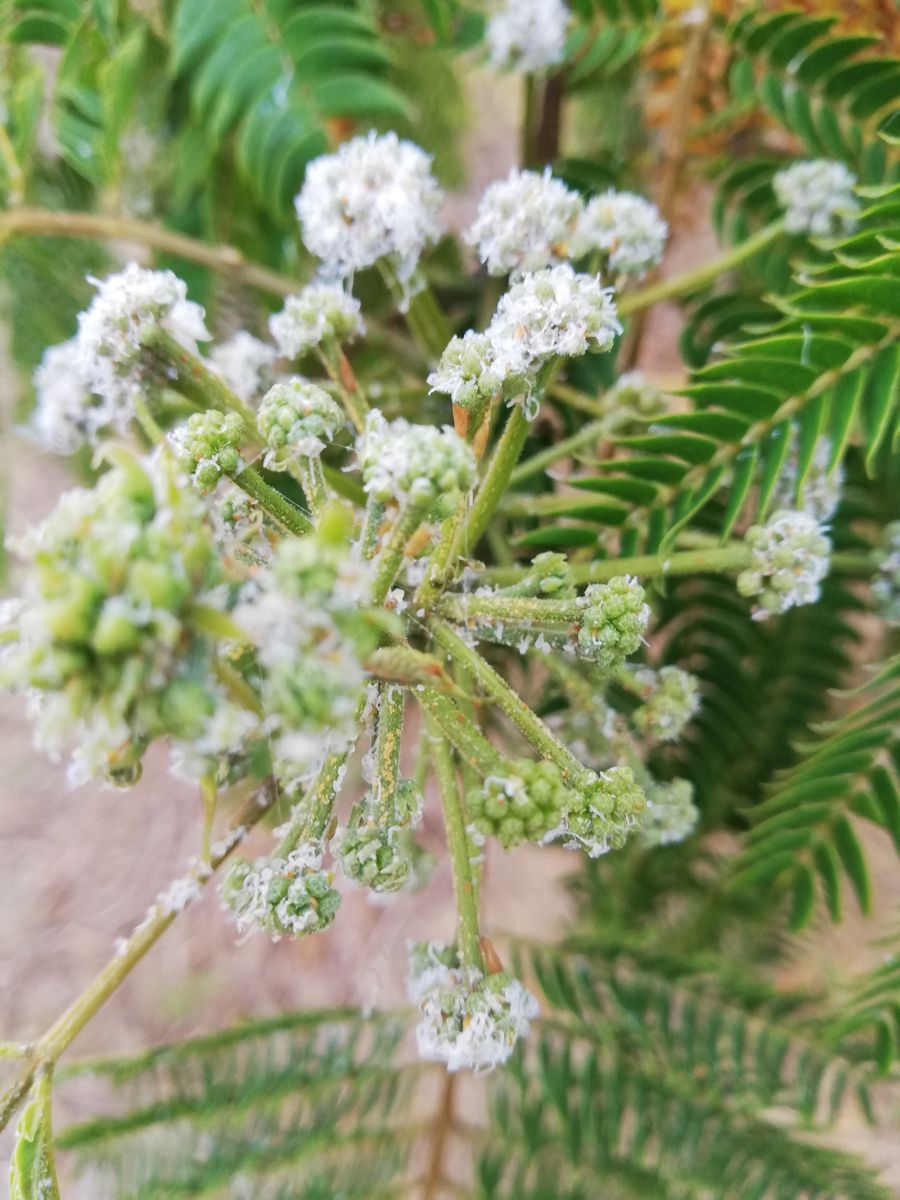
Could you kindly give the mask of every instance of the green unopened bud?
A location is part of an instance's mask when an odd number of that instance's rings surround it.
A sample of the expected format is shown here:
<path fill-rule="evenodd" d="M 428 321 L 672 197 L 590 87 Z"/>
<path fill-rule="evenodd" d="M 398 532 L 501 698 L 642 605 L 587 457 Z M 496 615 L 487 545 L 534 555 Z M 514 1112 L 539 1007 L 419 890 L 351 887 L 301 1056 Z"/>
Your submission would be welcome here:
<path fill-rule="evenodd" d="M 384 829 L 372 825 L 365 827 L 345 830 L 338 851 L 338 855 L 345 875 L 350 879 L 377 892 L 394 892 L 404 887 L 410 874 L 410 863 L 397 838 L 398 828 Z"/>
<path fill-rule="evenodd" d="M 332 885 L 332 874 L 321 868 L 322 848 L 318 843 L 307 843 L 290 852 L 286 858 L 259 859 L 254 865 L 240 860 L 231 865 L 219 890 L 223 904 L 231 911 L 239 932 L 264 931 L 275 941 L 284 935 L 303 936 L 327 928 L 333 921 L 340 905 L 340 896 Z"/>
<path fill-rule="evenodd" d="M 699 707 L 699 686 L 695 677 L 677 667 L 668 666 L 662 668 L 658 673 L 638 671 L 637 678 L 640 683 L 646 679 L 649 692 L 648 699 L 633 713 L 632 720 L 640 733 L 664 741 L 676 740 Z"/>
<path fill-rule="evenodd" d="M 225 413 L 212 410 L 206 412 L 193 414 L 186 423 L 170 434 L 170 441 L 179 459 L 190 472 L 195 483 L 203 490 L 211 490 L 223 475 L 231 476 L 238 472 L 242 464 L 240 449 L 244 434 L 243 420 L 239 414 L 233 412 Z"/>
<path fill-rule="evenodd" d="M 567 844 L 584 847 L 591 857 L 598 857 L 613 849 L 621 848 L 638 824 L 646 803 L 646 797 L 629 766 L 618 765 L 598 774 L 589 773 L 576 784 L 576 797 L 565 816 L 564 829 L 574 839 Z"/>
<path fill-rule="evenodd" d="M 559 824 L 571 797 L 558 767 L 549 762 L 524 759 L 511 763 L 509 775 L 494 775 L 487 777 L 481 787 L 470 791 L 466 799 L 466 808 L 472 834 L 482 841 L 488 836 L 495 836 L 507 850 L 527 840 L 538 841 Z"/>
<path fill-rule="evenodd" d="M 257 417 L 258 431 L 268 447 L 264 465 L 279 467 L 304 458 L 318 457 L 345 422 L 341 408 L 323 388 L 296 377 L 285 383 L 280 383 L 271 388 L 262 401 Z"/>
<path fill-rule="evenodd" d="M 646 809 L 643 817 L 639 834 L 640 840 L 648 846 L 658 846 L 679 843 L 685 840 L 694 829 L 699 818 L 699 812 L 693 801 L 693 786 L 688 780 L 678 779 L 668 783 L 657 783 L 648 788 Z"/>
<path fill-rule="evenodd" d="M 584 609 L 578 633 L 578 645 L 581 653 L 607 671 L 612 670 L 621 665 L 625 658 L 640 648 L 649 621 L 650 613 L 643 588 L 635 579 L 617 575 L 606 584 L 590 584 L 580 602 Z"/>

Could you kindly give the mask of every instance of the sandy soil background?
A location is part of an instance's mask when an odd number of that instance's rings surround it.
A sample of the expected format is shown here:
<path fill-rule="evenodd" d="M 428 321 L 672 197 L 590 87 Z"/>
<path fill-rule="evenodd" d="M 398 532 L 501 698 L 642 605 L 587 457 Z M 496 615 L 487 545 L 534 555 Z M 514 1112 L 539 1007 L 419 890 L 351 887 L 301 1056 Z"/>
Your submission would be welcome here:
<path fill-rule="evenodd" d="M 48 763 L 31 748 L 29 727 L 19 702 L 0 695 L 0 1038 L 27 1039 L 40 1033 L 109 959 L 115 938 L 128 932 L 160 889 L 180 873 L 199 845 L 199 803 L 194 793 L 166 774 L 164 755 L 153 754 L 140 787 L 124 794 L 91 786 L 68 792 L 63 770 Z M 274 1014 L 285 1009 L 339 1002 L 366 1005 L 394 1004 L 403 997 L 406 939 L 452 935 L 453 911 L 449 873 L 441 867 L 423 894 L 373 905 L 360 893 L 348 893 L 340 919 L 327 936 L 272 946 L 258 938 L 238 946 L 211 893 L 180 918 L 73 1046 L 75 1054 L 124 1051 L 219 1027 L 248 1014 Z M 487 929 L 553 938 L 566 926 L 569 900 L 561 881 L 576 863 L 564 850 L 523 850 L 513 855 L 493 854 L 489 863 L 485 908 Z M 890 848 L 874 838 L 872 848 L 884 911 L 864 927 L 851 915 L 843 927 L 807 937 L 785 974 L 806 983 L 871 959 L 870 940 L 897 910 L 900 896 L 896 858 Z M 0 449 L 10 497 L 9 527 L 13 533 L 45 515 L 71 480 L 64 462 L 44 456 L 20 439 L 8 434 Z M 469 143 L 472 187 L 450 205 L 454 222 L 466 220 L 484 183 L 505 173 L 514 156 L 508 121 L 496 119 Z M 703 258 L 710 245 L 701 196 L 687 199 L 664 269 L 673 274 Z M 644 343 L 643 367 L 669 383 L 678 361 L 673 348 L 679 322 L 674 308 L 655 312 Z M 900 1196 L 900 1151 L 885 1131 L 877 1135 L 849 1116 L 835 1136 L 885 1168 Z M 475 101 L 487 112 L 510 114 L 515 98 L 482 82 Z M 2 376 L 3 428 L 8 428 L 15 385 L 7 369 Z M 58 1116 L 60 1126 L 82 1115 L 62 1090 Z M 439 820 L 431 804 L 426 820 L 425 840 L 440 846 Z"/>

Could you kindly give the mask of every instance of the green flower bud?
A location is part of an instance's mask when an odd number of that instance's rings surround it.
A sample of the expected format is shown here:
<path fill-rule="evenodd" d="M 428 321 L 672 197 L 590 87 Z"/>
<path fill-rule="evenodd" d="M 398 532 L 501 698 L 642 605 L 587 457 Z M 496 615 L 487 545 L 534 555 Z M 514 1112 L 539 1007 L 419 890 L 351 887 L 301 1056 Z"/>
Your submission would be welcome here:
<path fill-rule="evenodd" d="M 586 849 L 591 858 L 598 857 L 613 849 L 621 848 L 638 824 L 646 804 L 646 798 L 630 767 L 619 765 L 598 774 L 588 773 L 575 786 L 576 795 L 565 816 L 564 831 L 573 838 L 567 845 Z"/>
<path fill-rule="evenodd" d="M 404 887 L 410 874 L 410 863 L 397 840 L 398 828 L 382 830 L 373 824 L 360 828 L 349 828 L 345 830 L 339 846 L 338 853 L 344 873 L 350 879 L 377 892 L 395 892 Z"/>
<path fill-rule="evenodd" d="M 240 449 L 244 435 L 243 419 L 235 412 L 222 413 L 215 410 L 193 414 L 185 424 L 172 432 L 170 441 L 179 459 L 190 473 L 194 481 L 202 490 L 207 491 L 215 487 L 222 475 L 231 476 L 238 472 L 242 463 Z"/>
<path fill-rule="evenodd" d="M 639 833 L 640 840 L 647 846 L 659 846 L 683 842 L 692 832 L 699 818 L 699 812 L 693 802 L 693 785 L 687 780 L 677 779 L 669 783 L 657 783 L 648 788 L 647 803 Z"/>
<path fill-rule="evenodd" d="M 637 730 L 644 735 L 664 741 L 675 741 L 699 708 L 699 685 L 695 677 L 677 667 L 667 665 L 657 673 L 646 671 L 638 671 L 636 676 L 640 682 L 646 681 L 650 693 L 644 704 L 635 710 L 631 718 Z"/>
<path fill-rule="evenodd" d="M 827 573 L 829 565 L 830 543 L 818 521 L 810 513 L 781 510 L 773 515 L 765 526 L 753 526 L 746 532 L 745 541 L 751 552 L 751 565 L 737 577 L 737 588 L 740 595 L 756 598 L 752 616 L 758 620 L 784 612 L 793 607 L 813 603 L 818 599 L 821 581 Z"/>
<path fill-rule="evenodd" d="M 476 839 L 482 841 L 489 836 L 497 837 L 504 849 L 511 849 L 526 840 L 539 841 L 560 823 L 571 797 L 558 768 L 553 763 L 523 759 L 510 764 L 509 776 L 489 776 L 482 786 L 469 792 L 465 801 L 470 831 Z"/>
<path fill-rule="evenodd" d="M 317 385 L 296 378 L 284 383 L 276 384 L 264 397 L 257 415 L 258 431 L 268 447 L 264 465 L 278 468 L 298 459 L 319 456 L 327 444 L 331 442 L 344 423 L 344 417 L 341 408 L 326 391 Z"/>
<path fill-rule="evenodd" d="M 578 634 L 578 647 L 583 656 L 597 663 L 604 671 L 612 671 L 621 665 L 627 656 L 637 651 L 642 644 L 651 613 L 643 589 L 637 581 L 629 577 L 617 576 L 607 583 L 590 585 L 579 603 L 584 607 Z"/>
<path fill-rule="evenodd" d="M 319 843 L 307 843 L 290 852 L 286 858 L 259 859 L 253 864 L 240 860 L 231 865 L 219 890 L 224 905 L 233 914 L 238 931 L 244 934 L 255 931 L 266 932 L 275 942 L 283 936 L 305 936 L 331 926 L 340 905 L 340 896 L 332 885 L 332 874 L 321 868 L 322 848 Z"/>

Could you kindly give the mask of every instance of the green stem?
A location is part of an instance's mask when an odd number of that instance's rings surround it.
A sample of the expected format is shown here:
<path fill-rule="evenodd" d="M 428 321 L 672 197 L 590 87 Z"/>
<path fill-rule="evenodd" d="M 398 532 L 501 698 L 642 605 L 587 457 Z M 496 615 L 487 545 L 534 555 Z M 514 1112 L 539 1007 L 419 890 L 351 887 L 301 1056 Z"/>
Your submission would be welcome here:
<path fill-rule="evenodd" d="M 503 432 L 497 444 L 472 506 L 465 520 L 461 521 L 455 533 L 450 555 L 453 560 L 474 551 L 506 491 L 512 474 L 528 435 L 529 423 L 523 413 L 521 405 L 515 404 L 512 409 Z"/>
<path fill-rule="evenodd" d="M 607 415 L 606 411 L 598 400 L 589 396 L 570 385 L 560 382 L 552 382 L 547 389 L 548 394 L 554 399 L 574 409 L 598 419 L 602 418 Z"/>
<path fill-rule="evenodd" d="M 310 532 L 312 528 L 310 521 L 296 505 L 264 480 L 260 474 L 250 465 L 230 477 L 235 484 L 254 500 L 289 532 L 300 537 Z"/>
<path fill-rule="evenodd" d="M 359 539 L 360 548 L 366 561 L 375 557 L 381 525 L 385 518 L 386 508 L 384 503 L 376 500 L 369 496 L 366 501 Z"/>
<path fill-rule="evenodd" d="M 329 497 L 321 462 L 318 456 L 301 460 L 297 465 L 297 475 L 313 517 L 318 520 L 328 505 Z"/>
<path fill-rule="evenodd" d="M 685 273 L 617 298 L 617 309 L 619 316 L 626 316 L 645 309 L 662 301 L 690 295 L 702 289 L 723 274 L 744 262 L 775 241 L 783 233 L 784 221 L 779 219 L 760 230 L 754 235 L 701 266 Z"/>
<path fill-rule="evenodd" d="M 421 522 L 425 508 L 422 503 L 408 502 L 399 512 L 387 540 L 384 545 L 377 562 L 375 579 L 373 583 L 372 600 L 373 605 L 382 606 L 403 561 L 406 544 Z"/>
<path fill-rule="evenodd" d="M 606 582 L 619 575 L 650 577 L 704 573 L 740 572 L 750 566 L 750 551 L 743 543 L 732 546 L 677 552 L 667 555 L 644 555 L 573 565 L 571 569 L 573 582 L 579 585 L 597 582 Z M 517 583 L 529 573 L 530 567 L 503 567 L 489 569 L 483 572 L 473 581 L 476 586 L 487 583 L 502 586 Z"/>
<path fill-rule="evenodd" d="M 440 357 L 452 336 L 452 330 L 439 304 L 429 283 L 421 277 L 417 280 L 418 288 L 411 297 L 406 315 L 412 333 L 414 325 L 419 331 L 419 344 L 430 359 L 437 361 Z"/>
<path fill-rule="evenodd" d="M 426 715 L 434 769 L 439 790 L 458 911 L 458 936 L 461 964 L 484 972 L 484 965 L 480 943 L 477 908 L 472 876 L 465 822 L 456 776 L 448 746 L 436 724 Z"/>
<path fill-rule="evenodd" d="M 510 477 L 510 484 L 516 485 L 542 471 L 551 464 L 570 455 L 585 445 L 602 437 L 608 431 L 608 419 L 601 419 L 587 423 L 577 432 L 529 458 L 515 468 Z"/>
<path fill-rule="evenodd" d="M 154 418 L 146 401 L 139 390 L 135 389 L 132 398 L 132 405 L 137 424 L 147 438 L 151 445 L 161 445 L 166 441 L 165 434 Z"/>
<path fill-rule="evenodd" d="M 151 906 L 147 914 L 121 948 L 76 1000 L 50 1027 L 34 1045 L 23 1070 L 14 1080 L 0 1099 L 0 1131 L 4 1128 L 26 1095 L 39 1070 L 53 1064 L 81 1030 L 106 1002 L 138 963 L 180 914 L 157 903 Z M 208 864 L 201 864 L 192 870 L 189 877 L 198 887 L 203 887 L 249 831 L 270 809 L 275 797 L 274 789 L 266 788 L 262 798 L 255 794 L 244 807 L 225 838 L 213 851 Z"/>
<path fill-rule="evenodd" d="M 555 763 L 560 769 L 565 779 L 570 782 L 584 775 L 585 769 L 531 709 L 490 665 L 443 621 L 433 620 L 429 625 L 435 640 L 454 659 L 463 663 L 478 682 L 484 693 L 515 725 L 541 756 Z"/>
<path fill-rule="evenodd" d="M 463 761 L 481 776 L 504 773 L 504 758 L 490 743 L 459 705 L 446 695 L 433 688 L 425 688 L 414 692 L 417 699 L 432 721 L 436 723 L 442 733 L 454 746 Z"/>
<path fill-rule="evenodd" d="M 344 408 L 358 434 L 364 431 L 369 407 L 364 393 L 348 359 L 339 343 L 333 339 L 322 343 L 318 349 L 319 356 L 337 391 Z"/>
<path fill-rule="evenodd" d="M 211 860 L 212 831 L 217 808 L 218 794 L 214 775 L 204 775 L 200 781 L 200 788 L 203 814 L 201 852 L 202 862 L 209 865 Z"/>
<path fill-rule="evenodd" d="M 209 369 L 200 359 L 182 346 L 163 329 L 157 327 L 146 339 L 143 348 L 147 356 L 162 372 L 162 382 L 168 387 L 181 394 L 204 410 L 212 408 L 221 411 L 233 411 L 241 414 L 249 432 L 256 433 L 256 415 L 227 385 L 222 378 Z"/>
<path fill-rule="evenodd" d="M 399 782 L 400 754 L 402 738 L 405 696 L 403 687 L 392 684 L 382 684 L 379 689 L 380 695 L 377 718 L 377 730 L 375 742 L 375 754 L 378 801 L 375 813 L 376 822 L 382 828 L 389 828 L 395 825 L 397 820 L 396 793 Z"/>

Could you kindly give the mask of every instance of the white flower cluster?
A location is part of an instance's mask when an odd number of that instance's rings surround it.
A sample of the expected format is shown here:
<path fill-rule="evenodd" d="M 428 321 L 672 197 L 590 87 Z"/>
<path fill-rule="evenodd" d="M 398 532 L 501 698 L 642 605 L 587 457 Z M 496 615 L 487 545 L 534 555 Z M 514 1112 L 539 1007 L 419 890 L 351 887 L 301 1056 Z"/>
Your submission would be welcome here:
<path fill-rule="evenodd" d="M 277 778 L 286 789 L 293 790 L 318 770 L 328 753 L 349 747 L 357 733 L 356 704 L 365 679 L 354 635 L 360 624 L 357 611 L 368 595 L 371 568 L 340 547 L 313 536 L 281 542 L 269 568 L 246 587 L 233 618 L 255 643 L 258 661 L 263 669 L 262 696 Z"/>
<path fill-rule="evenodd" d="M 656 783 L 647 789 L 647 807 L 644 813 L 639 835 L 641 841 L 647 846 L 662 846 L 683 842 L 693 831 L 699 819 L 699 811 L 693 801 L 693 785 L 685 779 L 677 779 L 669 783 Z"/>
<path fill-rule="evenodd" d="M 234 334 L 229 340 L 214 347 L 209 354 L 210 365 L 221 376 L 236 395 L 242 400 L 249 403 L 266 390 L 273 383 L 273 366 L 276 356 L 275 349 L 246 331 L 242 330 Z"/>
<path fill-rule="evenodd" d="M 878 572 L 871 586 L 873 600 L 877 607 L 891 624 L 900 624 L 900 520 L 888 524 L 885 530 L 883 549 L 883 555 L 878 564 Z"/>
<path fill-rule="evenodd" d="M 304 843 L 284 858 L 262 858 L 252 865 L 243 861 L 233 864 L 223 882 L 220 893 L 225 907 L 232 913 L 238 932 L 244 936 L 257 931 L 266 932 L 276 942 L 283 936 L 302 936 L 325 929 L 333 922 L 340 905 L 340 896 L 332 886 L 332 873 L 322 869 L 322 846 L 318 843 Z"/>
<path fill-rule="evenodd" d="M 605 255 L 610 269 L 615 275 L 641 277 L 661 260 L 668 234 L 668 226 L 653 203 L 634 193 L 610 190 L 589 200 L 579 221 L 574 248 L 577 257 L 598 249 Z"/>
<path fill-rule="evenodd" d="M 282 470 L 286 464 L 305 458 L 319 457 L 327 444 L 331 442 L 344 423 L 343 411 L 334 399 L 319 386 L 299 378 L 294 378 L 286 382 L 277 384 L 263 398 L 257 416 L 257 428 L 268 448 L 263 464 Z"/>
<path fill-rule="evenodd" d="M 282 311 L 269 317 L 269 328 L 281 354 L 292 360 L 329 341 L 345 342 L 363 334 L 365 330 L 360 314 L 361 304 L 342 286 L 321 282 L 308 285 L 296 295 L 288 297 Z"/>
<path fill-rule="evenodd" d="M 450 493 L 467 490 L 475 479 L 475 460 L 471 448 L 449 427 L 441 428 L 412 424 L 401 418 L 388 422 L 378 410 L 373 410 L 367 419 L 366 428 L 356 445 L 365 491 L 381 502 L 411 500 L 416 503 L 426 502 Z"/>
<path fill-rule="evenodd" d="M 171 272 L 147 270 L 132 262 L 120 272 L 110 275 L 103 281 L 92 280 L 99 289 L 89 308 L 79 316 L 78 348 L 81 373 L 89 389 L 110 403 L 127 402 L 128 393 L 135 382 L 135 371 L 147 339 L 160 329 L 191 353 L 198 354 L 197 343 L 209 339 L 203 307 L 187 299 L 186 284 Z"/>
<path fill-rule="evenodd" d="M 622 374 L 611 388 L 604 393 L 600 400 L 604 414 L 619 427 L 636 418 L 658 415 L 665 411 L 665 400 L 662 391 L 639 370 L 633 370 Z"/>
<path fill-rule="evenodd" d="M 664 666 L 658 672 L 645 668 L 640 668 L 634 672 L 635 681 L 645 689 L 645 700 L 635 711 L 631 719 L 639 732 L 662 741 L 675 741 L 700 707 L 699 682 L 694 676 L 675 666 Z"/>
<path fill-rule="evenodd" d="M 549 166 L 542 174 L 525 170 L 512 169 L 507 179 L 493 182 L 482 195 L 474 223 L 466 235 L 466 240 L 478 249 L 480 258 L 491 275 L 516 274 L 558 264 L 570 257 L 570 245 L 582 212 L 581 197 L 552 176 Z"/>
<path fill-rule="evenodd" d="M 758 598 L 753 610 L 754 619 L 761 620 L 775 614 L 781 614 L 793 607 L 814 603 L 819 598 L 821 581 L 827 575 L 831 545 L 818 522 L 807 513 L 782 510 L 776 512 L 764 526 L 753 526 L 747 532 L 745 540 L 751 551 L 751 566 L 737 577 L 737 586 L 741 596 Z"/>
<path fill-rule="evenodd" d="M 138 385 L 141 351 L 147 336 L 159 327 L 186 349 L 196 353 L 198 341 L 209 339 L 202 307 L 186 299 L 186 285 L 170 271 L 149 271 L 131 263 L 122 271 L 95 283 L 99 290 L 89 308 L 79 316 L 79 332 L 72 340 L 47 349 L 35 374 L 36 404 L 29 428 L 41 445 L 58 454 L 70 454 L 86 443 L 94 443 L 102 430 L 124 432 L 133 415 L 132 390 Z"/>
<path fill-rule="evenodd" d="M 294 202 L 305 245 L 322 263 L 323 273 L 349 279 L 353 273 L 388 257 L 401 283 L 410 278 L 426 245 L 441 236 L 437 216 L 443 196 L 431 172 L 431 159 L 422 149 L 390 132 L 379 136 L 373 131 L 345 142 L 336 153 L 319 157 L 308 166 L 303 187 Z"/>
<path fill-rule="evenodd" d="M 553 66 L 562 61 L 565 50 L 566 32 L 570 14 L 564 0 L 504 0 L 488 19 L 486 34 L 492 64 L 499 69 L 509 68 L 531 73 Z"/>
<path fill-rule="evenodd" d="M 479 970 L 455 965 L 455 956 L 439 943 L 430 943 L 424 950 L 415 948 L 411 960 L 410 992 L 420 1009 L 421 1019 L 416 1031 L 417 1046 L 422 1059 L 444 1063 L 450 1072 L 469 1068 L 478 1073 L 489 1071 L 508 1060 L 519 1038 L 527 1035 L 531 1023 L 539 1014 L 537 1001 L 520 982 L 505 972 L 485 975 Z"/>
<path fill-rule="evenodd" d="M 799 499 L 796 495 L 799 463 L 798 434 L 794 427 L 791 434 L 791 447 L 773 493 L 772 505 L 774 510 L 791 509 L 799 503 L 800 511 L 807 513 L 821 523 L 827 523 L 834 514 L 840 502 L 844 475 L 842 464 L 838 463 L 831 472 L 828 468 L 832 448 L 829 438 L 822 438 L 817 442 L 811 463 L 807 472 Z"/>
<path fill-rule="evenodd" d="M 778 201 L 785 209 L 785 226 L 789 232 L 826 236 L 848 231 L 853 228 L 860 205 L 853 192 L 857 179 L 841 162 L 827 160 L 813 160 L 796 163 L 774 175 L 773 185 Z"/>
<path fill-rule="evenodd" d="M 437 369 L 428 376 L 427 381 L 431 391 L 448 394 L 453 404 L 464 409 L 473 408 L 501 393 L 507 378 L 502 366 L 495 360 L 494 345 L 489 333 L 481 333 L 470 330 L 461 337 L 453 337 L 443 352 Z"/>

